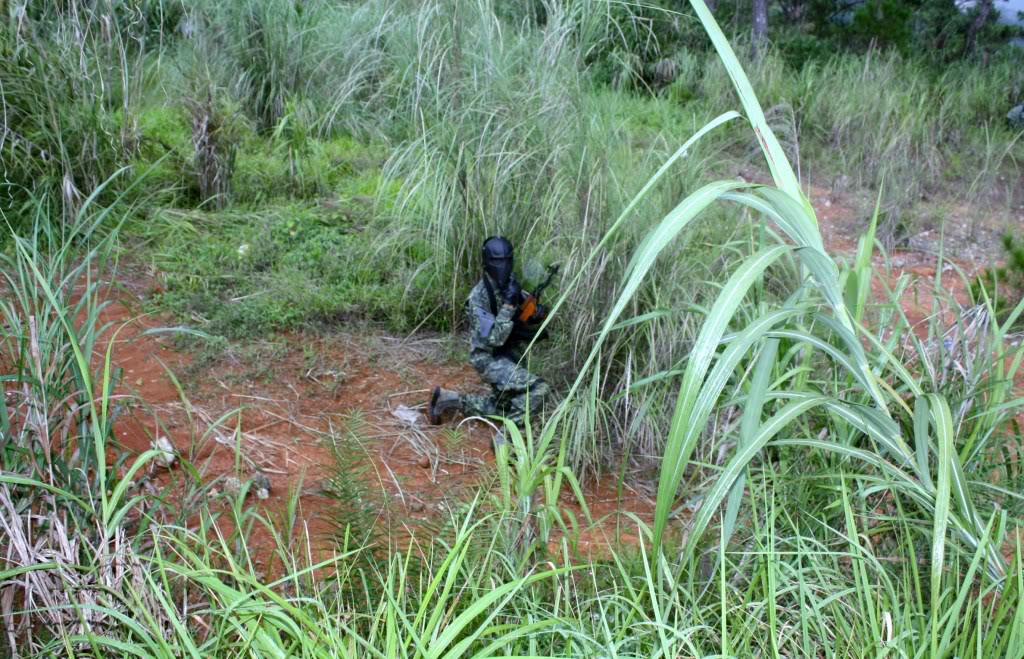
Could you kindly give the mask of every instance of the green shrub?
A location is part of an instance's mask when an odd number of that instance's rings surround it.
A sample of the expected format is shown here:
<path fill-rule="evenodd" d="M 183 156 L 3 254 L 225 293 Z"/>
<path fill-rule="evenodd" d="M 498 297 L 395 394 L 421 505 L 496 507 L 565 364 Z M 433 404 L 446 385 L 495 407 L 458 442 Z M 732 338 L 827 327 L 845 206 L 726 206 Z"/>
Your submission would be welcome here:
<path fill-rule="evenodd" d="M 384 158 L 379 146 L 367 146 L 346 135 L 322 139 L 310 138 L 300 153 L 289 152 L 291 146 L 286 142 L 253 133 L 247 133 L 237 153 L 234 177 L 236 202 L 243 204 L 254 204 L 283 199 L 308 199 L 327 198 L 329 204 L 337 197 L 359 197 L 374 198 L 378 193 L 380 169 Z M 394 198 L 394 193 L 383 196 Z"/>
<path fill-rule="evenodd" d="M 66 12 L 55 2 L 35 3 L 33 12 L 25 12 L 16 23 L 5 7 L 0 18 L 0 101 L 3 109 L 0 143 L 0 209 L 17 222 L 22 211 L 42 195 L 70 221 L 77 214 L 89 195 L 130 160 L 138 144 L 132 118 L 140 97 L 144 56 L 142 26 L 137 21 L 125 20 L 116 3 L 100 0 L 86 11 Z M 123 181 L 114 181 L 106 190 L 102 200 L 112 201 Z"/>
<path fill-rule="evenodd" d="M 182 239 L 159 228 L 160 215 L 147 221 L 153 231 L 162 238 L 151 257 L 164 279 L 163 290 L 153 299 L 154 306 L 170 310 L 183 318 L 202 318 L 205 332 L 237 339 L 258 337 L 277 331 L 348 319 L 362 319 L 381 322 L 394 330 L 408 330 L 418 324 L 425 312 L 418 283 L 408 287 L 405 274 L 418 266 L 414 255 L 398 256 L 379 253 L 372 224 L 367 227 L 366 208 L 360 203 L 342 199 L 330 208 L 302 203 L 264 207 L 257 210 L 232 209 L 221 213 L 195 215 L 195 225 L 217 228 L 213 231 L 202 227 L 202 240 L 188 234 Z"/>

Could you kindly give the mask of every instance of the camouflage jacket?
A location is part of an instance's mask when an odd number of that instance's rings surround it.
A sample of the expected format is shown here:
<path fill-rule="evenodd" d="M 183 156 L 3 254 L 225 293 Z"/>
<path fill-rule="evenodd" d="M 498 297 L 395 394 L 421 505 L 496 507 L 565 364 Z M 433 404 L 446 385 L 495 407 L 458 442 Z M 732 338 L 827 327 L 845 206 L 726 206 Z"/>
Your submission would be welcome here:
<path fill-rule="evenodd" d="M 505 306 L 505 299 L 498 286 L 492 285 L 497 313 L 492 312 L 491 300 L 484 280 L 482 278 L 472 289 L 467 299 L 465 308 L 470 329 L 470 340 L 471 356 L 492 356 L 497 351 L 505 347 L 513 329 L 516 310 L 515 306 Z"/>

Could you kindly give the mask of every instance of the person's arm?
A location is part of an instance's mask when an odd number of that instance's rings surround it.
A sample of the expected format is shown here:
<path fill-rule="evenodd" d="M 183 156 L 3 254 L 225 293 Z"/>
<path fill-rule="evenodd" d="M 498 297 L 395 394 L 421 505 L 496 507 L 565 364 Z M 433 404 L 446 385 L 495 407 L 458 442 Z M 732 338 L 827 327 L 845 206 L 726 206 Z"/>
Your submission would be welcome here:
<path fill-rule="evenodd" d="M 491 313 L 489 298 L 484 294 L 475 294 L 470 297 L 467 306 L 468 318 L 473 336 L 482 341 L 487 346 L 491 348 L 498 348 L 504 345 L 512 332 L 516 310 L 515 306 L 508 304 L 502 305 L 496 315 Z"/>
<path fill-rule="evenodd" d="M 513 329 L 514 323 L 514 316 L 516 308 L 509 304 L 505 304 L 500 309 L 489 332 L 486 336 L 486 341 L 489 346 L 496 348 L 503 346 L 508 339 Z"/>

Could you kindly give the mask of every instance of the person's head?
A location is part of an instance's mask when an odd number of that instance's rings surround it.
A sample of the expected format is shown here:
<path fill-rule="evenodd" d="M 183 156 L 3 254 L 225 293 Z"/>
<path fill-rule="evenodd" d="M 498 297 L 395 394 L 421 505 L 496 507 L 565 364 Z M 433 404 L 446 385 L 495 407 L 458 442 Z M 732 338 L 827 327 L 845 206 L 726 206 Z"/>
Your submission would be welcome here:
<path fill-rule="evenodd" d="M 501 287 L 508 285 L 513 271 L 513 248 L 511 242 L 503 236 L 491 236 L 484 242 L 482 250 L 484 272 L 496 283 Z"/>

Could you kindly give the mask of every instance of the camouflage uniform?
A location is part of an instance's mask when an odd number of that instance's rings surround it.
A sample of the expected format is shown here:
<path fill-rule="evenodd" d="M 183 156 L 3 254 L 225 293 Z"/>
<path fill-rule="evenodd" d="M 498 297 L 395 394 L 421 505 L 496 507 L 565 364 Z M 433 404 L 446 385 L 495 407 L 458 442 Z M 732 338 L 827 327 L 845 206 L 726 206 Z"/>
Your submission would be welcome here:
<path fill-rule="evenodd" d="M 504 306 L 505 300 L 501 290 L 492 282 L 494 306 L 483 278 L 472 290 L 466 302 L 466 311 L 471 330 L 470 343 L 470 362 L 492 389 L 490 396 L 463 394 L 462 403 L 464 414 L 478 416 L 504 416 L 522 427 L 527 409 L 535 415 L 550 390 L 545 381 L 519 365 L 523 353 L 511 338 L 517 308 Z"/>

